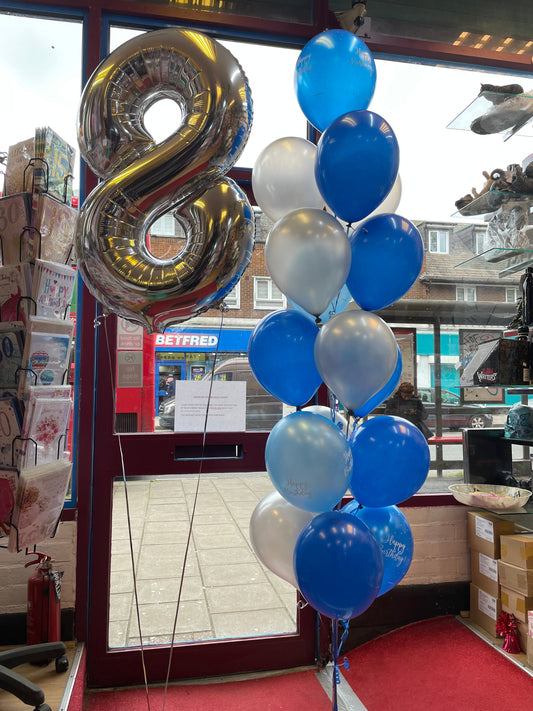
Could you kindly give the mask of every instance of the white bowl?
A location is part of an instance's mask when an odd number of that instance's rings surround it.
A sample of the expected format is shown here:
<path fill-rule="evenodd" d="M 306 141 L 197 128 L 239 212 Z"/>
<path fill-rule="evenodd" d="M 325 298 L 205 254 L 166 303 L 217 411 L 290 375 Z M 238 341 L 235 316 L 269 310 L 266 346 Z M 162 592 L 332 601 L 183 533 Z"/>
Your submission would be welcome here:
<path fill-rule="evenodd" d="M 456 484 L 448 487 L 455 499 L 461 503 L 466 505 L 484 508 L 494 511 L 508 511 L 517 510 L 525 506 L 533 492 L 524 489 L 499 485 L 483 484 Z"/>

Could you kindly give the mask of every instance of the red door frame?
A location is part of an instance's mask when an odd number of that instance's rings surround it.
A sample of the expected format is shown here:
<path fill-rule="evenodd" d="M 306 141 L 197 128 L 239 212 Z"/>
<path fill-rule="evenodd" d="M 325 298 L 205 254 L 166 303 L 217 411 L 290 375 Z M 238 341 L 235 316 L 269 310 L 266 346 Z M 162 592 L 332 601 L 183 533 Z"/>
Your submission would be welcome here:
<path fill-rule="evenodd" d="M 121 462 L 118 437 L 113 434 L 113 409 L 111 405 L 111 374 L 107 344 L 103 344 L 102 327 L 94 328 L 93 323 L 97 310 L 96 302 L 84 288 L 78 338 L 82 339 L 78 400 L 79 409 L 78 464 L 78 530 L 76 628 L 78 639 L 88 640 L 90 649 L 89 682 L 98 685 L 134 683 L 141 679 L 141 662 L 139 649 L 106 651 L 110 545 L 111 486 L 113 477 L 120 474 Z M 215 24 L 224 29 L 237 29 L 306 40 L 328 26 L 333 26 L 326 2 L 315 0 L 317 12 L 314 26 L 292 25 L 231 16 L 213 15 L 208 13 L 113 0 L 57 0 L 68 15 L 68 7 L 88 10 L 87 74 L 91 73 L 100 60 L 100 43 L 102 31 L 102 12 L 107 11 L 124 15 L 165 18 L 187 22 L 199 27 Z M 280 637 L 197 644 L 187 648 L 187 655 L 174 654 L 173 678 L 209 673 L 217 659 L 217 674 L 246 670 L 251 653 L 258 654 L 259 668 L 268 669 L 301 664 L 311 648 L 314 654 L 315 639 L 307 631 L 290 652 L 286 644 L 289 637 Z M 531 58 L 399 38 L 374 37 L 368 43 L 371 51 L 527 71 L 531 69 Z M 184 464 L 173 460 L 174 434 L 121 435 L 127 444 L 125 455 L 128 477 L 146 473 L 148 464 L 158 472 L 183 473 Z M 244 449 L 248 466 L 244 467 L 244 459 L 225 463 L 232 472 L 264 468 L 263 454 L 266 435 L 239 433 L 232 439 Z M 150 648 L 149 680 L 164 679 L 168 657 L 168 647 Z M 315 616 L 309 607 L 299 612 L 299 620 L 304 630 L 312 630 Z M 109 352 L 114 353 L 114 327 L 110 317 L 107 329 L 109 336 Z M 204 464 L 204 471 L 224 471 L 223 462 Z M 228 435 L 210 435 L 210 443 L 227 443 Z M 96 181 L 87 170 L 85 190 L 90 191 Z M 182 444 L 199 444 L 198 437 L 179 437 Z M 34 5 L 59 7 L 57 4 L 35 0 Z M 92 501 L 100 502 L 97 521 Z M 157 436 L 157 448 L 146 438 Z M 90 548 L 101 553 L 91 560 Z M 92 615 L 88 618 L 90 588 Z M 119 665 L 108 665 L 110 658 L 115 658 Z M 98 372 L 98 387 L 94 389 Z"/>

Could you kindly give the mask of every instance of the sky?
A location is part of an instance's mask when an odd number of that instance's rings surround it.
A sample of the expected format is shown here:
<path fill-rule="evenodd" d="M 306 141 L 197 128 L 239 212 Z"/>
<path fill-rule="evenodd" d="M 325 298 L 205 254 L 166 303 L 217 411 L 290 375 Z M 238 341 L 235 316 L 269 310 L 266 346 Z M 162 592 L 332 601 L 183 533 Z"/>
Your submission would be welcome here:
<path fill-rule="evenodd" d="M 475 188 L 481 190 L 485 181 L 481 173 L 521 162 L 533 152 L 532 129 L 527 137 L 514 137 L 505 142 L 501 135 L 479 136 L 468 130 L 453 130 L 446 126 L 476 98 L 481 83 L 505 84 L 518 81 L 527 90 L 533 87 L 533 80 L 472 70 L 384 60 L 378 57 L 376 90 L 369 109 L 383 116 L 393 128 L 400 146 L 400 174 L 402 181 L 402 198 L 396 212 L 412 220 L 445 221 L 466 221 L 455 217 L 455 201 Z M 0 151 L 6 151 L 10 145 L 33 135 L 37 126 L 49 125 L 76 148 L 76 119 L 81 89 L 81 27 L 76 23 L 48 21 L 0 15 L 0 64 L 4 101 L 9 100 L 9 110 L 0 111 Z M 252 169 L 256 156 L 274 140 L 287 136 L 305 136 L 306 120 L 298 104 L 294 89 L 294 71 L 299 53 L 297 49 L 259 47 L 249 44 L 224 42 L 242 65 L 250 84 L 254 105 L 254 125 L 239 165 Z M 169 128 L 176 122 L 176 111 L 165 114 L 160 106 L 160 118 L 153 117 L 154 126 L 167 121 Z M 131 31 L 114 31 L 112 37 L 115 46 L 131 36 Z"/>

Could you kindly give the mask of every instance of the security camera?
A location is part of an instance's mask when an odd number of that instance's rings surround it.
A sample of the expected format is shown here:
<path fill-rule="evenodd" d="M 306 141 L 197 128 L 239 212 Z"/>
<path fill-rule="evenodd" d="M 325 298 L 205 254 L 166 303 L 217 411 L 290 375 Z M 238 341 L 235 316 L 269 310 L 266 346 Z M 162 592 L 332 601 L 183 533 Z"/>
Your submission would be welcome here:
<path fill-rule="evenodd" d="M 359 29 L 365 22 L 366 14 L 367 16 L 366 0 L 357 1 L 353 0 L 351 10 L 335 12 L 338 21 L 342 28 L 353 33 L 357 33 Z"/>

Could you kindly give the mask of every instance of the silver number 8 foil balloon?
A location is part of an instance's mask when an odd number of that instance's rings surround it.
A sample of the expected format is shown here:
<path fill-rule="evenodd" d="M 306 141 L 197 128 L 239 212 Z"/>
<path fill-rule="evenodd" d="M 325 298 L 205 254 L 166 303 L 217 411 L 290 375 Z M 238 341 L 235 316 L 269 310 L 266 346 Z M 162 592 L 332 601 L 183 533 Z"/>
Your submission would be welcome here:
<path fill-rule="evenodd" d="M 247 80 L 237 60 L 221 44 L 201 33 L 169 28 L 145 33 L 121 45 L 99 65 L 83 90 L 78 117 L 78 138 L 81 153 L 93 172 L 103 179 L 87 198 L 80 211 L 76 237 L 77 264 L 85 285 L 106 310 L 142 324 L 149 333 L 164 331 L 169 324 L 182 322 L 220 303 L 237 282 L 252 257 L 254 227 L 253 212 L 244 192 L 233 181 L 224 177 L 244 149 L 252 124 L 252 100 Z M 146 245 L 149 227 L 157 218 L 171 210 L 184 231 L 185 243 L 180 252 L 168 260 L 155 257 Z M 157 145 L 142 123 L 147 109 L 163 97 L 176 101 L 182 111 L 182 122 L 169 137 Z"/>

